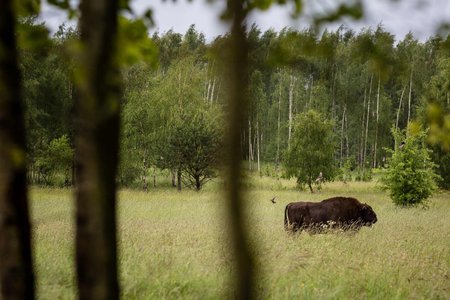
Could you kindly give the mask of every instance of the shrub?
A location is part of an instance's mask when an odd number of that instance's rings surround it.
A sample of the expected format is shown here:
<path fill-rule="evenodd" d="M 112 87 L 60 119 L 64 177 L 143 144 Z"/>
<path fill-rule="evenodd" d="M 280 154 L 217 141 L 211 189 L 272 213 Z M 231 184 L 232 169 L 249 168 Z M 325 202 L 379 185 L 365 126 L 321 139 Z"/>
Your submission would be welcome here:
<path fill-rule="evenodd" d="M 340 168 L 338 177 L 337 178 L 337 179 L 346 183 L 353 180 L 352 172 L 351 167 L 352 169 L 352 164 L 351 160 L 347 159 L 342 167 Z"/>
<path fill-rule="evenodd" d="M 430 151 L 425 146 L 425 139 L 426 133 L 422 131 L 412 134 L 408 134 L 404 131 L 392 130 L 397 145 L 400 145 L 393 150 L 387 149 L 393 156 L 388 160 L 388 167 L 385 173 L 382 177 L 383 186 L 389 191 L 391 198 L 396 205 L 403 206 L 413 206 L 424 202 L 427 198 L 431 196 L 436 187 L 436 180 L 440 177 L 433 172 L 435 166 L 430 157 Z"/>
<path fill-rule="evenodd" d="M 295 177 L 300 188 L 308 186 L 311 192 L 313 192 L 313 185 L 317 185 L 319 189 L 322 182 L 330 181 L 334 179 L 336 171 L 333 158 L 333 154 L 336 148 L 335 136 L 333 132 L 333 125 L 332 121 L 328 120 L 321 114 L 313 110 L 310 110 L 299 115 L 295 118 L 291 143 L 286 153 L 284 164 L 287 177 Z"/>
<path fill-rule="evenodd" d="M 220 152 L 222 148 L 222 131 L 218 124 L 221 124 L 214 118 L 202 113 L 192 116 L 186 116 L 181 119 L 170 128 L 167 135 L 160 145 L 160 158 L 157 165 L 162 169 L 176 170 L 182 172 L 183 180 L 186 185 L 199 191 L 204 184 L 217 176 L 217 169 L 219 162 Z"/>

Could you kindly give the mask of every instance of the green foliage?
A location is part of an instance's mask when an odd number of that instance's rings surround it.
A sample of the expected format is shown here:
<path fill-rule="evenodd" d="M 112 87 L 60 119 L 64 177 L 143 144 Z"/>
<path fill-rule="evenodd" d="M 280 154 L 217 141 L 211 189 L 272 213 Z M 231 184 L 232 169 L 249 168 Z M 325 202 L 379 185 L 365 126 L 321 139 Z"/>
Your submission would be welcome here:
<path fill-rule="evenodd" d="M 219 164 L 219 155 L 222 143 L 222 135 L 217 118 L 212 118 L 204 113 L 200 113 L 194 116 L 185 116 L 174 125 L 169 131 L 163 142 L 160 144 L 161 150 L 158 162 L 158 166 L 163 169 L 176 170 L 181 171 L 187 186 L 200 190 L 205 183 L 217 176 L 217 168 Z"/>
<path fill-rule="evenodd" d="M 350 159 L 346 160 L 344 164 L 340 169 L 339 179 L 346 183 L 349 181 L 352 181 L 353 178 L 351 170 L 352 164 Z"/>
<path fill-rule="evenodd" d="M 434 146 L 433 149 L 432 147 L 433 151 L 432 157 L 433 161 L 436 165 L 435 168 L 435 172 L 443 179 L 438 181 L 438 186 L 441 188 L 445 189 L 450 190 L 450 151 L 446 151 L 442 149 L 442 148 L 438 146 Z"/>
<path fill-rule="evenodd" d="M 333 125 L 331 121 L 327 120 L 319 113 L 313 110 L 310 110 L 297 116 L 294 122 L 294 127 L 290 146 L 287 151 L 284 166 L 285 164 L 286 176 L 297 178 L 298 184 L 302 187 L 306 185 L 313 191 L 313 185 L 320 185 L 321 182 L 329 181 L 333 179 L 336 173 L 336 169 L 334 164 L 333 155 L 336 148 L 335 138 L 333 132 Z M 322 176 L 322 180 L 316 180 L 320 173 Z"/>
<path fill-rule="evenodd" d="M 449 135 L 448 100 L 449 70 L 447 40 L 435 38 L 423 43 L 408 35 L 395 46 L 392 35 L 381 26 L 356 33 L 343 27 L 334 32 L 325 30 L 320 36 L 312 29 L 299 31 L 287 28 L 278 33 L 272 30 L 262 32 L 255 24 L 246 31 L 249 47 L 249 110 L 245 128 L 241 128 L 243 160 L 250 159 L 249 166 L 255 166 L 258 149 L 262 174 L 277 174 L 284 159 L 283 150 L 288 148 L 289 100 L 291 95 L 293 117 L 311 109 L 319 111 L 325 119 L 335 120 L 333 129 L 340 139 L 341 150 L 334 153 L 335 165 L 342 165 L 347 157 L 354 157 L 355 180 L 372 180 L 371 168 L 384 162 L 386 154 L 382 149 L 392 145 L 390 127 L 398 122 L 398 128 L 405 128 L 408 121 L 420 115 L 422 123 L 430 125 L 428 140 L 436 148 L 442 148 L 442 154 L 433 156 L 439 174 L 445 179 L 445 153 Z M 228 83 L 219 73 L 228 59 L 226 51 L 230 36 L 219 37 L 208 44 L 193 24 L 183 35 L 172 31 L 154 34 L 149 39 L 146 20 L 120 18 L 118 33 L 121 71 L 124 77 L 120 178 L 121 183 L 136 184 L 155 165 L 160 153 L 158 145 L 169 129 L 176 125 L 183 115 L 194 115 L 210 106 L 216 107 L 208 115 L 225 108 L 222 101 L 227 94 Z M 78 54 L 77 43 L 80 34 L 74 29 L 61 26 L 59 31 L 49 39 L 47 29 L 34 16 L 19 20 L 18 37 L 27 133 L 29 165 L 32 173 L 36 168 L 35 163 L 43 154 L 50 141 L 66 134 L 73 145 L 73 104 L 79 91 L 74 86 L 73 63 Z M 252 1 L 251 9 L 268 7 L 278 1 Z M 264 163 L 275 163 L 276 171 L 264 169 Z M 121 9 L 129 9 L 129 1 L 122 1 Z M 65 6 L 68 1 L 58 0 L 52 4 Z"/>
<path fill-rule="evenodd" d="M 431 196 L 436 187 L 436 181 L 439 177 L 435 174 L 433 170 L 435 166 L 430 157 L 431 151 L 426 148 L 424 141 L 427 134 L 423 131 L 415 133 L 411 132 L 408 133 L 393 129 L 392 132 L 396 142 L 397 148 L 393 150 L 387 149 L 392 156 L 388 161 L 388 167 L 382 179 L 383 187 L 388 190 L 391 198 L 396 205 L 403 206 L 412 206 L 423 203 Z"/>
<path fill-rule="evenodd" d="M 37 18 L 35 16 L 31 17 L 22 18 L 18 24 L 17 28 L 18 32 L 18 43 L 20 48 L 24 51 L 28 51 L 45 55 L 50 49 L 52 45 L 52 42 L 49 38 L 49 32 L 43 23 L 37 24 Z"/>
<path fill-rule="evenodd" d="M 147 27 L 143 19 L 130 20 L 124 17 L 119 17 L 118 38 L 117 37 L 119 62 L 126 66 L 129 66 L 139 62 L 146 62 L 155 67 L 157 66 L 158 51 L 157 47 L 154 43 L 148 36 Z"/>
<path fill-rule="evenodd" d="M 324 16 L 322 16 L 316 17 L 315 21 L 315 25 L 317 26 L 323 23 L 335 22 L 339 20 L 344 16 L 350 17 L 357 20 L 362 18 L 363 16 L 363 6 L 361 2 L 357 1 L 354 2 L 354 3 L 350 5 L 346 4 L 342 4 L 338 6 L 338 7 L 334 12 L 328 13 Z"/>
<path fill-rule="evenodd" d="M 36 164 L 38 169 L 42 174 L 46 183 L 51 183 L 52 176 L 59 175 L 63 175 L 64 179 L 64 185 L 68 185 L 69 183 L 70 174 L 73 161 L 73 156 L 74 152 L 70 145 L 69 139 L 65 134 L 59 138 L 52 140 L 42 154 L 38 158 Z"/>
<path fill-rule="evenodd" d="M 370 168 L 365 168 L 367 169 L 362 169 L 358 171 L 356 175 L 355 180 L 358 181 L 368 182 L 372 180 L 372 169 Z"/>
<path fill-rule="evenodd" d="M 431 79 L 425 95 L 425 102 L 427 103 L 426 112 L 426 118 L 429 125 L 430 123 L 430 130 L 428 138 L 428 141 L 433 144 L 440 144 L 445 150 L 450 151 L 450 104 L 449 100 L 450 96 L 450 58 L 445 58 L 440 60 L 437 66 L 437 72 Z"/>
<path fill-rule="evenodd" d="M 14 5 L 15 10 L 18 16 L 25 16 L 36 15 L 39 13 L 41 5 L 41 1 L 39 0 L 21 0 L 19 1 L 12 1 Z"/>

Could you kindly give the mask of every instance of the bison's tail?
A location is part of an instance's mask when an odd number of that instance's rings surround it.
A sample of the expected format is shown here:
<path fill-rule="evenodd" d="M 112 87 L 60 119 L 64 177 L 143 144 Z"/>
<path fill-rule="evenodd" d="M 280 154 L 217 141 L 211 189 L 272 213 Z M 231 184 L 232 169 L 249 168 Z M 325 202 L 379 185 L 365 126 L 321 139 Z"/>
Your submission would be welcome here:
<path fill-rule="evenodd" d="M 288 209 L 289 205 L 290 204 L 286 205 L 284 217 L 284 226 L 286 230 L 288 230 L 290 225 L 290 223 L 288 213 Z"/>

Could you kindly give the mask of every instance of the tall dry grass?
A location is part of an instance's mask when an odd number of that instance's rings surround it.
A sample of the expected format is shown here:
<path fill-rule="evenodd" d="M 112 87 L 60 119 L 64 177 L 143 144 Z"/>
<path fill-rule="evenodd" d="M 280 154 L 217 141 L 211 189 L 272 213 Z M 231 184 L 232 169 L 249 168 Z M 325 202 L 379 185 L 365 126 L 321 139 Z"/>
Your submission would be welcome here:
<path fill-rule="evenodd" d="M 450 299 L 450 193 L 439 193 L 434 196 L 428 209 L 417 208 L 405 209 L 396 208 L 385 193 L 377 188 L 375 183 L 334 183 L 326 185 L 319 193 L 312 194 L 295 190 L 295 182 L 264 177 L 251 177 L 247 184 L 247 218 L 259 275 L 258 282 L 258 296 L 264 299 Z M 119 194 L 119 252 L 122 299 L 213 299 L 234 297 L 229 290 L 229 277 L 232 273 L 222 195 L 217 182 L 201 192 L 156 189 L 146 193 L 124 189 Z M 70 190 L 33 188 L 31 192 L 35 258 L 39 299 L 71 299 L 76 298 L 74 269 L 73 214 L 72 194 Z M 306 234 L 287 234 L 283 227 L 284 208 L 287 203 L 300 200 L 318 200 L 337 195 L 352 196 L 372 205 L 380 220 L 371 228 L 364 227 L 358 233 Z M 272 204 L 269 200 L 277 195 L 277 204 Z"/>

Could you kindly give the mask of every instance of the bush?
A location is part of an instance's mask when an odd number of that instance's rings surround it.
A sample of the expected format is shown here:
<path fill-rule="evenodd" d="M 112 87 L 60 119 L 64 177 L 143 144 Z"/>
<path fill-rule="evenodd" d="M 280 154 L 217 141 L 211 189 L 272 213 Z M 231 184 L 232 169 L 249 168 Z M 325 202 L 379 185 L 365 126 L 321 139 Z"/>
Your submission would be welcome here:
<path fill-rule="evenodd" d="M 70 145 L 69 139 L 65 134 L 59 138 L 52 140 L 44 151 L 37 157 L 36 162 L 37 170 L 42 178 L 42 182 L 45 184 L 68 185 L 70 184 L 70 178 L 74 152 Z"/>
<path fill-rule="evenodd" d="M 335 136 L 333 132 L 333 125 L 332 121 L 328 120 L 321 114 L 313 110 L 300 114 L 295 118 L 292 137 L 291 144 L 286 153 L 284 164 L 284 168 L 288 177 L 295 177 L 300 188 L 308 187 L 312 193 L 314 184 L 320 188 L 321 183 L 333 180 L 337 171 L 334 163 L 333 156 L 336 146 Z"/>
<path fill-rule="evenodd" d="M 346 183 L 353 180 L 352 171 L 351 172 L 352 164 L 351 160 L 347 159 L 349 160 L 346 160 L 343 166 L 339 169 L 339 173 L 337 177 L 337 179 Z"/>
<path fill-rule="evenodd" d="M 400 145 L 393 150 L 387 149 L 392 155 L 388 162 L 388 167 L 385 174 L 382 177 L 382 182 L 385 189 L 389 190 L 390 196 L 394 203 L 400 206 L 413 206 L 424 202 L 427 198 L 431 196 L 436 187 L 436 180 L 440 177 L 433 172 L 435 166 L 430 157 L 430 150 L 427 149 L 424 142 L 426 134 L 422 131 L 415 134 L 406 134 L 406 132 L 392 130 L 393 134 L 396 141 L 396 145 Z"/>
<path fill-rule="evenodd" d="M 218 120 L 203 113 L 192 116 L 185 116 L 171 127 L 166 137 L 160 144 L 160 154 L 157 166 L 163 169 L 182 171 L 183 181 L 188 187 L 200 190 L 204 184 L 217 176 L 217 168 L 219 164 L 220 153 L 222 148 L 222 130 L 219 126 Z"/>

